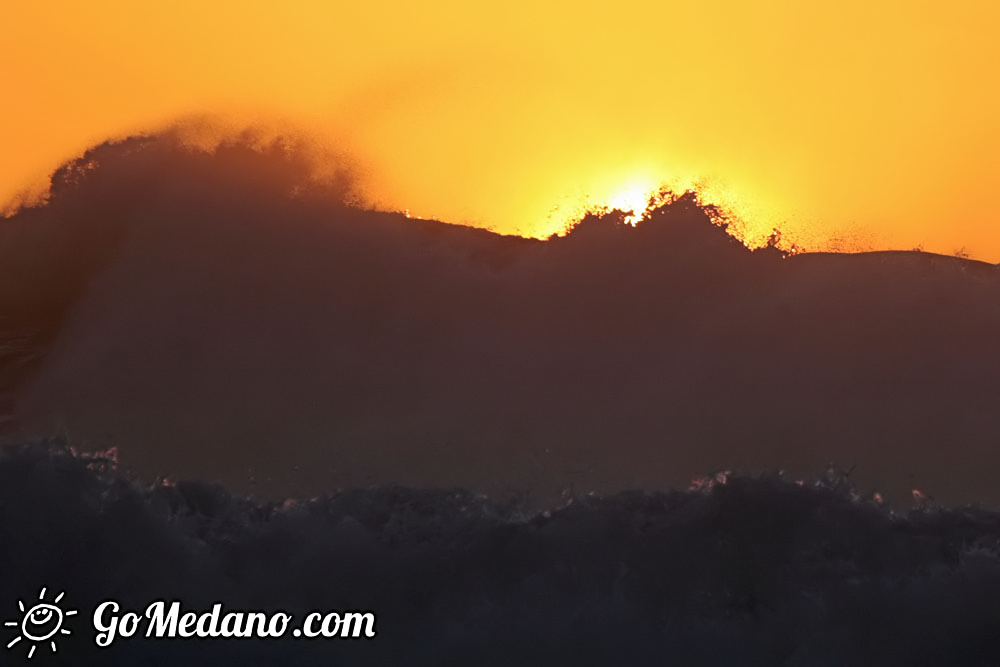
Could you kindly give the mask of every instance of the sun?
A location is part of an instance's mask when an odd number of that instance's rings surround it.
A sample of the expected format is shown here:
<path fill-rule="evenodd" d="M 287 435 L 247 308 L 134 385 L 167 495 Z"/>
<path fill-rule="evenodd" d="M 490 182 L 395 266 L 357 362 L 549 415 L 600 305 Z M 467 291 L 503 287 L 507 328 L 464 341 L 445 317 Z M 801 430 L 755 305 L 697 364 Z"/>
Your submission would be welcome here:
<path fill-rule="evenodd" d="M 62 627 L 66 617 L 74 615 L 78 612 L 74 610 L 64 611 L 57 606 L 64 596 L 64 592 L 59 593 L 52 603 L 44 602 L 46 588 L 42 588 L 39 597 L 39 602 L 28 610 L 20 599 L 18 603 L 22 616 L 21 621 L 13 620 L 4 622 L 5 627 L 20 627 L 20 634 L 6 645 L 6 649 L 11 649 L 19 643 L 26 640 L 31 645 L 27 654 L 28 659 L 32 658 L 39 644 L 48 643 L 53 653 L 57 651 L 55 639 L 57 635 L 70 635 L 72 632 Z"/>
<path fill-rule="evenodd" d="M 638 181 L 627 184 L 607 198 L 605 206 L 611 210 L 619 210 L 626 214 L 624 222 L 634 226 L 641 221 L 651 201 L 656 196 L 657 187 L 648 183 Z"/>

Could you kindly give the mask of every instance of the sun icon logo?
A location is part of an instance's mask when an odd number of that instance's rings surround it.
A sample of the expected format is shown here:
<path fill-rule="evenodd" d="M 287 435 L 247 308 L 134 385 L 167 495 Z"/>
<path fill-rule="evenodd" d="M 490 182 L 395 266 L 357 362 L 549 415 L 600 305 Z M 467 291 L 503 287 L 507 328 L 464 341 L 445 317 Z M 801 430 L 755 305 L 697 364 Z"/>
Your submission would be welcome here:
<path fill-rule="evenodd" d="M 63 597 L 65 592 L 59 593 L 51 604 L 45 601 L 46 588 L 42 588 L 38 603 L 26 610 L 24 603 L 19 600 L 18 605 L 23 617 L 20 621 L 14 620 L 4 622 L 5 627 L 20 627 L 20 634 L 6 645 L 7 649 L 11 649 L 20 642 L 25 641 L 31 645 L 27 653 L 27 659 L 32 658 L 39 644 L 48 643 L 53 653 L 57 650 L 55 638 L 58 634 L 69 635 L 70 631 L 62 627 L 66 617 L 74 615 L 78 612 L 74 610 L 64 611 L 57 606 Z"/>

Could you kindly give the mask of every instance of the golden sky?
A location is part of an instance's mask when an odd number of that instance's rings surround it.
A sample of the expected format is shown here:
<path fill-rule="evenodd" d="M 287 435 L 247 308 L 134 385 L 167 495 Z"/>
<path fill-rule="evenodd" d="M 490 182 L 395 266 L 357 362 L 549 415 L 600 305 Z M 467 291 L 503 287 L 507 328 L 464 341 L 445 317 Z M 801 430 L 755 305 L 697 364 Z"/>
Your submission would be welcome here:
<path fill-rule="evenodd" d="M 350 155 L 362 166 L 368 194 L 382 206 L 411 210 L 412 214 L 536 235 L 556 230 L 568 212 L 668 182 L 681 187 L 702 182 L 709 197 L 734 206 L 762 232 L 776 225 L 808 248 L 916 247 L 1000 261 L 1000 85 L 1000 3 L 855 0 L 815 3 L 800 0 L 498 3 L 381 0 L 347 3 L 325 1 L 175 0 L 169 3 L 123 3 L 117 0 L 0 2 L 0 200 L 44 178 L 58 163 L 109 137 L 161 127 L 183 117 L 211 112 L 243 121 L 291 122 Z"/>

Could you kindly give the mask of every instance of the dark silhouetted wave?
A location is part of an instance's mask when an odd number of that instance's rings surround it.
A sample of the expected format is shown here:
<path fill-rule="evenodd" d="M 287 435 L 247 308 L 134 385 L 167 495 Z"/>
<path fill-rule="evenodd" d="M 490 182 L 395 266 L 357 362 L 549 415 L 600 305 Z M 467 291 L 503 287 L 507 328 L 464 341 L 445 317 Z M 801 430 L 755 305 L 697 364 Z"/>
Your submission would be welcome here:
<path fill-rule="evenodd" d="M 215 479 L 240 492 L 300 497 L 373 482 L 432 488 L 458 485 L 489 494 L 519 493 L 545 505 L 566 488 L 607 492 L 680 486 L 708 470 L 731 469 L 744 473 L 780 469 L 802 475 L 833 462 L 854 469 L 857 484 L 899 500 L 917 487 L 947 502 L 1000 503 L 994 470 L 1000 426 L 1000 271 L 990 264 L 918 252 L 790 255 L 772 248 L 752 252 L 726 233 L 723 222 L 690 192 L 670 198 L 633 228 L 619 211 L 588 215 L 566 236 L 541 242 L 360 207 L 348 168 L 321 182 L 309 157 L 288 144 L 230 141 L 209 152 L 164 135 L 99 146 L 55 173 L 49 201 L 0 220 L 0 401 L 12 436 L 66 434 L 84 450 L 119 445 L 123 464 L 141 474 Z"/>

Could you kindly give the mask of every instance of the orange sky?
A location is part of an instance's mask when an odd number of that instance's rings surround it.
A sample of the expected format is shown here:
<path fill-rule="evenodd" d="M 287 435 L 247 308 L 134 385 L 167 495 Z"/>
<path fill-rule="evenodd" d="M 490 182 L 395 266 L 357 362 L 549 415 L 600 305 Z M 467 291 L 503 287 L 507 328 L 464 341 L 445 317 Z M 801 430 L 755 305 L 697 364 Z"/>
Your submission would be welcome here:
<path fill-rule="evenodd" d="M 901 247 L 952 253 L 963 248 L 976 257 L 1000 262 L 1000 90 L 995 82 L 1000 59 L 1000 3 L 848 0 L 822 3 L 717 0 L 593 3 L 365 2 L 189 0 L 124 5 L 116 0 L 0 3 L 0 200 L 45 177 L 58 163 L 111 136 L 161 127 L 182 116 L 216 112 L 240 119 L 287 119 L 351 155 L 363 167 L 370 196 L 380 204 L 450 221 L 476 223 L 507 232 L 546 234 L 559 226 L 568 211 L 666 181 L 679 184 L 706 183 L 709 195 L 737 207 L 761 232 L 775 225 L 807 247 Z"/>

